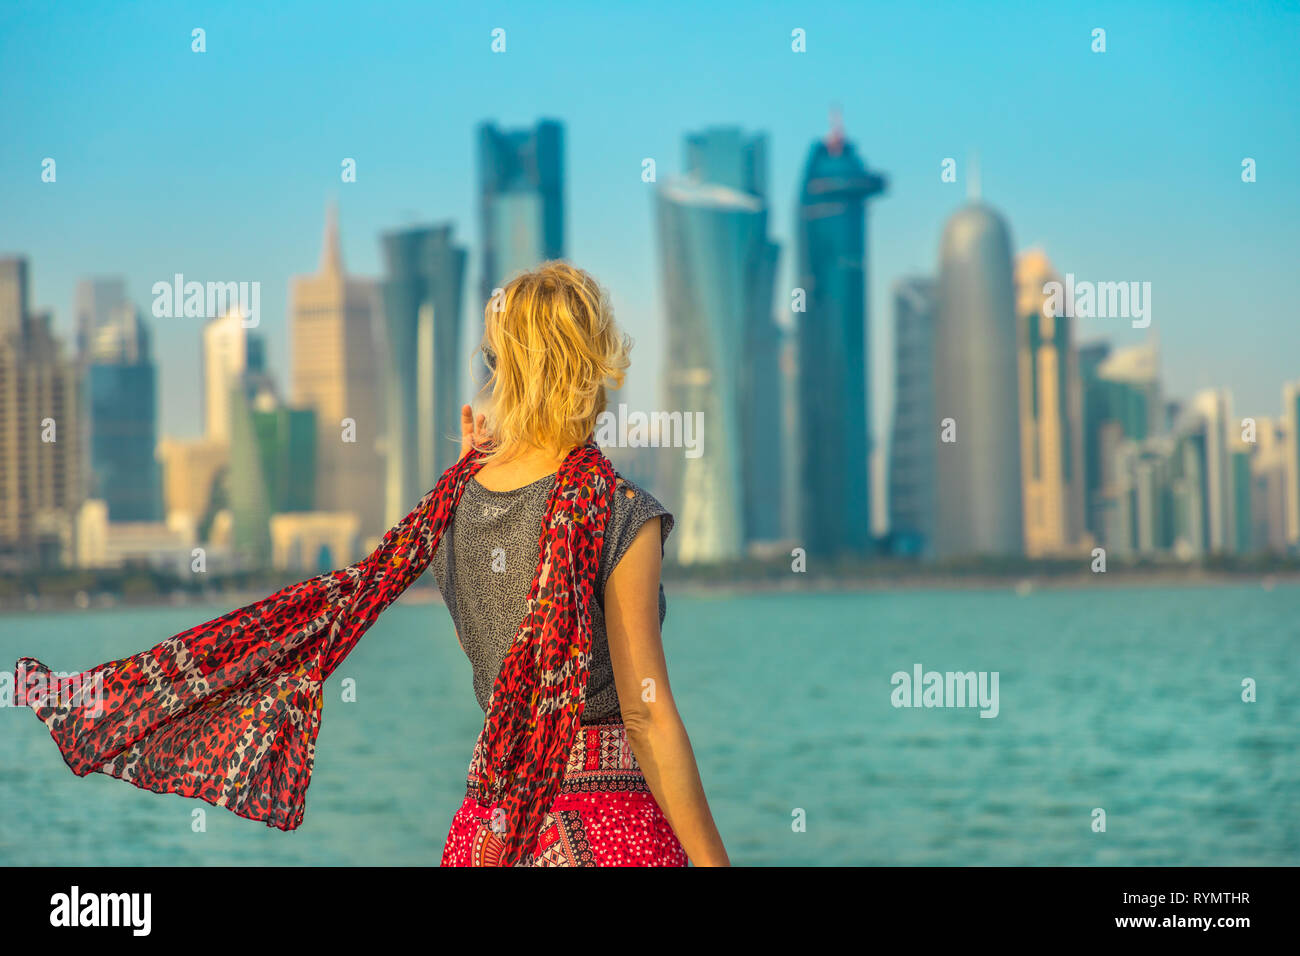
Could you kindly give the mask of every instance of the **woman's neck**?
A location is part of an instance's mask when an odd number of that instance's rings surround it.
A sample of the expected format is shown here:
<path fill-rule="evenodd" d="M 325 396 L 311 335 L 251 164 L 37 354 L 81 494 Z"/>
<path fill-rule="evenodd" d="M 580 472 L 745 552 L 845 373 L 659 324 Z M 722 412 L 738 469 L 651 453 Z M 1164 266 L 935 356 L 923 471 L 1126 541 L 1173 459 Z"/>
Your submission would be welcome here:
<path fill-rule="evenodd" d="M 490 458 L 477 472 L 476 480 L 490 491 L 510 491 L 533 483 L 546 476 L 557 472 L 567 455 L 543 449 L 529 447 L 516 450 L 507 456 Z"/>

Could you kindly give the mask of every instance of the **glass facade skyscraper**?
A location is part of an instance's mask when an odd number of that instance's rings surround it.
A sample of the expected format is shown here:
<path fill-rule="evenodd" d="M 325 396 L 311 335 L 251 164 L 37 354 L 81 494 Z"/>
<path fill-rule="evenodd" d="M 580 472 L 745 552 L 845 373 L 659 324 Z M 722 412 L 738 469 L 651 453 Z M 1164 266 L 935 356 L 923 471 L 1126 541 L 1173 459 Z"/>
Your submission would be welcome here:
<path fill-rule="evenodd" d="M 1116 520 L 1112 515 L 1117 503 L 1118 455 L 1121 444 L 1126 441 L 1143 442 L 1165 432 L 1163 408 L 1158 373 L 1158 354 L 1153 341 L 1139 345 L 1113 349 L 1106 343 L 1093 343 L 1078 350 L 1083 412 L 1083 452 L 1085 463 L 1085 520 L 1087 529 L 1098 542 L 1110 545 Z"/>
<path fill-rule="evenodd" d="M 110 522 L 141 522 L 162 520 L 162 494 L 161 471 L 155 455 L 157 440 L 157 371 L 151 356 L 148 329 L 135 307 L 123 299 L 109 315 L 92 325 L 87 325 L 82 356 L 85 379 L 83 394 L 89 460 L 90 496 L 106 501 Z"/>
<path fill-rule="evenodd" d="M 125 281 L 119 277 L 100 277 L 81 280 L 76 287 L 75 312 L 76 346 L 78 355 L 84 358 L 91 349 L 100 328 L 114 322 L 118 310 L 127 303 Z"/>
<path fill-rule="evenodd" d="M 230 465 L 225 478 L 225 489 L 231 514 L 231 542 L 233 550 L 244 567 L 261 568 L 269 566 L 272 553 L 270 521 L 274 508 L 255 421 L 255 408 L 273 406 L 274 397 L 261 394 L 250 376 L 240 376 L 228 388 L 228 436 L 230 451 Z"/>
<path fill-rule="evenodd" d="M 461 389 L 461 316 L 466 250 L 455 244 L 451 224 L 390 232 L 381 239 L 386 272 L 380 286 L 386 351 L 379 364 L 386 387 L 386 524 L 390 526 L 400 520 L 437 481 L 444 470 L 454 464 L 459 452 Z"/>
<path fill-rule="evenodd" d="M 904 556 L 927 556 L 931 553 L 936 490 L 935 447 L 939 436 L 934 400 L 934 331 L 937 289 L 933 279 L 917 277 L 898 280 L 893 291 L 895 322 L 895 393 L 892 441 L 889 462 L 889 535 L 893 552 Z"/>
<path fill-rule="evenodd" d="M 1239 554 L 1247 554 L 1254 551 L 1252 501 L 1251 446 L 1235 442 L 1230 454 L 1230 465 L 1232 470 L 1233 516 L 1234 521 L 1232 550 Z"/>
<path fill-rule="evenodd" d="M 870 462 L 873 444 L 870 425 L 868 286 L 866 216 L 868 201 L 886 189 L 884 176 L 869 170 L 837 126 L 830 135 L 814 144 L 806 160 L 796 212 L 797 250 L 795 285 L 804 290 L 806 311 L 794 315 L 799 346 L 798 413 L 800 524 L 798 536 L 811 553 L 866 552 L 872 543 Z"/>
<path fill-rule="evenodd" d="M 1287 437 L 1288 429 L 1284 421 L 1271 418 L 1258 418 L 1257 447 L 1251 457 L 1250 513 L 1252 522 L 1251 541 L 1253 550 L 1282 555 L 1286 550 L 1287 511 L 1286 498 L 1286 467 L 1289 448 Z"/>
<path fill-rule="evenodd" d="M 1203 427 L 1195 425 L 1177 429 L 1171 437 L 1172 450 L 1169 471 L 1172 518 L 1170 529 L 1170 546 L 1177 557 L 1184 560 L 1202 556 L 1206 552 L 1207 532 L 1207 512 L 1205 458 L 1206 443 Z"/>
<path fill-rule="evenodd" d="M 1199 417 L 1201 431 L 1204 436 L 1205 492 L 1207 527 L 1206 543 L 1209 552 L 1218 554 L 1231 553 L 1235 548 L 1236 534 L 1235 495 L 1233 489 L 1234 474 L 1229 443 L 1230 413 L 1230 397 L 1223 389 L 1205 389 L 1192 397 L 1192 414 Z"/>
<path fill-rule="evenodd" d="M 667 325 L 664 394 L 668 409 L 684 416 L 702 412 L 704 425 L 703 454 L 693 459 L 673 457 L 664 494 L 677 503 L 676 557 L 683 563 L 735 560 L 745 554 L 749 543 L 778 537 L 781 531 L 780 498 L 780 335 L 772 316 L 777 247 L 768 237 L 768 213 L 765 192 L 765 140 L 733 128 L 714 128 L 686 138 L 686 176 L 660 185 L 656 203 Z"/>
<path fill-rule="evenodd" d="M 269 566 L 272 553 L 270 518 L 285 502 L 276 498 L 283 485 L 299 485 L 293 494 L 310 496 L 315 477 L 315 449 L 296 444 L 297 458 L 284 464 L 293 469 L 292 474 L 276 473 L 281 457 L 264 445 L 275 432 L 263 424 L 268 417 L 274 418 L 281 405 L 275 383 L 266 364 L 265 340 L 259 332 L 248 331 L 243 341 L 244 368 L 228 382 L 226 399 L 227 407 L 226 419 L 229 448 L 229 466 L 225 475 L 223 491 L 231 512 L 232 548 L 245 567 L 262 568 Z M 315 429 L 314 416 L 305 419 L 308 429 Z M 299 414 L 295 430 L 300 431 L 303 420 Z"/>
<path fill-rule="evenodd" d="M 480 226 L 483 239 L 482 302 L 489 301 L 493 289 L 502 286 L 512 275 L 564 255 L 565 237 L 563 151 L 563 126 L 556 121 L 544 120 L 531 129 L 505 131 L 490 123 L 482 123 L 477 131 L 480 184 Z"/>

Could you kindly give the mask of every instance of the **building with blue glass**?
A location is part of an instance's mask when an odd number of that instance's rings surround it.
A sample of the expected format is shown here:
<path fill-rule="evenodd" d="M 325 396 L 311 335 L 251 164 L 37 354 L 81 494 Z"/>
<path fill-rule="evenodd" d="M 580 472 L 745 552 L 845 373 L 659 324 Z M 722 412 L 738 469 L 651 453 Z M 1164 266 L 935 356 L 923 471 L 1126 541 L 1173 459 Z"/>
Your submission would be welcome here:
<path fill-rule="evenodd" d="M 136 309 L 123 298 L 96 324 L 87 324 L 83 341 L 84 382 L 83 403 L 89 464 L 89 495 L 106 502 L 110 522 L 141 522 L 162 520 L 161 468 L 154 454 L 157 441 L 157 370 L 150 353 L 149 330 Z"/>
<path fill-rule="evenodd" d="M 480 185 L 480 223 L 483 252 L 481 279 L 482 302 L 489 301 L 493 289 L 503 286 L 513 275 L 564 255 L 565 241 L 563 145 L 563 126 L 554 120 L 542 120 L 532 129 L 504 130 L 489 122 L 478 126 L 477 138 Z"/>
<path fill-rule="evenodd" d="M 798 347 L 797 414 L 799 447 L 799 538 L 811 554 L 866 553 L 873 545 L 870 464 L 873 443 L 870 426 L 867 210 L 869 200 L 885 191 L 886 178 L 868 168 L 837 124 L 828 136 L 812 145 L 804 170 L 796 212 L 797 246 L 795 285 L 804 292 L 804 311 L 794 315 Z"/>
<path fill-rule="evenodd" d="M 893 290 L 895 325 L 895 392 L 892 439 L 889 461 L 889 536 L 892 553 L 921 558 L 931 553 L 936 502 L 935 447 L 939 437 L 934 398 L 934 333 L 936 302 L 936 283 L 926 276 L 897 280 Z"/>
<path fill-rule="evenodd" d="M 703 454 L 690 460 L 673 448 L 665 470 L 664 495 L 677 506 L 676 558 L 683 563 L 728 561 L 742 557 L 753 543 L 776 538 L 781 535 L 781 440 L 780 333 L 773 319 L 773 296 L 778 247 L 768 236 L 765 139 L 725 126 L 686 137 L 686 174 L 661 184 L 655 199 L 666 316 L 666 357 L 663 390 L 667 411 L 704 415 Z"/>
<path fill-rule="evenodd" d="M 386 273 L 379 284 L 385 344 L 377 365 L 386 387 L 386 522 L 390 527 L 406 515 L 454 461 L 459 454 L 461 390 L 461 314 L 467 251 L 455 243 L 451 224 L 393 231 L 380 238 Z"/>

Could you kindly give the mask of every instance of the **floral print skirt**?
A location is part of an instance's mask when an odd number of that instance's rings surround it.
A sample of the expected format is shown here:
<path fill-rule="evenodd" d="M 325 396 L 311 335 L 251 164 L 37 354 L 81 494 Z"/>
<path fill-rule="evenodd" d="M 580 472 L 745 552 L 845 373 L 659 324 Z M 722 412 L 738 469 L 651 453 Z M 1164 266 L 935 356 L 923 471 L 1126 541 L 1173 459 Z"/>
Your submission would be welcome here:
<path fill-rule="evenodd" d="M 544 821 L 536 852 L 518 865 L 533 866 L 686 866 L 687 856 L 649 788 L 630 748 L 625 727 L 617 721 L 581 726 L 571 750 L 561 789 Z M 442 866 L 497 866 L 502 847 L 493 828 L 494 809 L 477 791 L 473 780 L 468 781 L 466 798 L 454 816 L 442 856 Z"/>

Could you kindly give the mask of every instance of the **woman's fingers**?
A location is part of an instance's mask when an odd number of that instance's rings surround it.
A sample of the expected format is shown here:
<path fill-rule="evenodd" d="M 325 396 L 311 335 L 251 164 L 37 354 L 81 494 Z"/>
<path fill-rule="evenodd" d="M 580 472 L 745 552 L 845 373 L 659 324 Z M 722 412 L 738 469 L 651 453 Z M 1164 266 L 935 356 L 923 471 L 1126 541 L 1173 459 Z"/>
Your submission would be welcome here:
<path fill-rule="evenodd" d="M 487 443 L 488 439 L 486 427 L 486 413 L 481 413 L 475 416 L 471 404 L 462 405 L 461 420 L 462 437 L 461 458 L 477 445 L 481 446 Z"/>
<path fill-rule="evenodd" d="M 462 437 L 461 452 L 462 457 L 469 451 L 472 446 L 475 429 L 475 422 L 472 407 L 468 404 L 462 405 L 461 420 Z"/>

